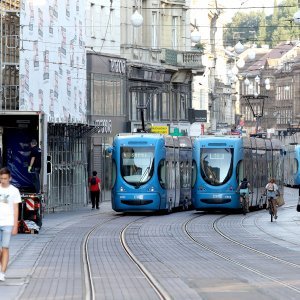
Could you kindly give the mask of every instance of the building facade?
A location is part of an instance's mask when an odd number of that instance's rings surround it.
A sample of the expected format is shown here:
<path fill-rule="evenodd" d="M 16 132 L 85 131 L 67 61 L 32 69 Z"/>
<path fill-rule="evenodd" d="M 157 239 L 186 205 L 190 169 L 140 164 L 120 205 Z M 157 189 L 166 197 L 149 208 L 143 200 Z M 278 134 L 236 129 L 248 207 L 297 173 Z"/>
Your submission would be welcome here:
<path fill-rule="evenodd" d="M 87 203 L 86 182 L 86 142 L 85 135 L 87 131 L 86 106 L 86 59 L 84 25 L 85 17 L 85 8 L 82 1 L 66 1 L 62 3 L 56 0 L 40 1 L 32 1 L 28 0 L 18 1 L 0 1 L 1 14 L 0 18 L 1 26 L 1 85 L 2 89 L 1 110 L 3 114 L 14 113 L 20 113 L 24 114 L 35 112 L 43 116 L 43 129 L 33 129 L 34 135 L 38 137 L 43 156 L 42 181 L 42 191 L 45 195 L 45 202 L 47 210 L 62 209 L 67 209 L 74 206 L 81 206 Z M 48 175 L 45 167 L 47 159 L 52 162 L 52 173 Z"/>
<path fill-rule="evenodd" d="M 190 126 L 187 113 L 192 106 L 192 79 L 195 74 L 203 74 L 202 55 L 200 51 L 192 51 L 190 37 L 190 16 L 188 8 L 191 1 L 121 1 L 121 56 L 127 59 L 127 80 L 128 118 L 128 131 L 140 130 L 142 126 L 141 115 L 144 115 L 145 123 L 154 130 L 158 126 L 163 126 L 169 134 L 188 134 Z M 143 24 L 139 27 L 134 27 L 131 23 L 130 18 L 136 9 L 143 17 Z"/>

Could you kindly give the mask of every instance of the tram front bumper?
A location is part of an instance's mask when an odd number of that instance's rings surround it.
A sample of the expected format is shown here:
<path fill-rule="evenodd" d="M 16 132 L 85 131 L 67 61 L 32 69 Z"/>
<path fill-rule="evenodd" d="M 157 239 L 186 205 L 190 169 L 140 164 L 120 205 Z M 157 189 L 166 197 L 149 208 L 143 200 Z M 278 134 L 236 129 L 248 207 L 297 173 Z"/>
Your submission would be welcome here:
<path fill-rule="evenodd" d="M 133 209 L 142 210 L 158 210 L 160 207 L 160 201 L 161 201 L 159 193 L 147 193 L 141 194 L 121 193 L 116 193 L 114 199 L 114 204 L 115 208 L 118 208 L 122 210 L 135 210 Z"/>

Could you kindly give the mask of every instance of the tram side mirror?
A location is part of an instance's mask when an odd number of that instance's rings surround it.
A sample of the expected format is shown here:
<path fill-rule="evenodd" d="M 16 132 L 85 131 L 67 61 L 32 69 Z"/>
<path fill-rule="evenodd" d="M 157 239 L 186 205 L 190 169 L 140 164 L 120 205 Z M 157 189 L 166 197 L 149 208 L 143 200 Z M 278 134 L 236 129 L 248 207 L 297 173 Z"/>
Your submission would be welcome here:
<path fill-rule="evenodd" d="M 112 155 L 113 151 L 113 148 L 114 147 L 110 146 L 106 148 L 105 151 L 105 157 L 110 157 L 108 156 Z"/>

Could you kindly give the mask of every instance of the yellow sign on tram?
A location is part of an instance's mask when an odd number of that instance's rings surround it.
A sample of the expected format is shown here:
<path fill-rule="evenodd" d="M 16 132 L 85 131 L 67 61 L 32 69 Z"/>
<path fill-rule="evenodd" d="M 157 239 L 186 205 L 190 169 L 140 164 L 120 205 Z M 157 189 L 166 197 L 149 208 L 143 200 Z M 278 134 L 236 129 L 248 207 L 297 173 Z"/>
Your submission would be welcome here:
<path fill-rule="evenodd" d="M 167 126 L 152 126 L 151 129 L 151 133 L 167 134 L 169 134 L 169 127 Z"/>

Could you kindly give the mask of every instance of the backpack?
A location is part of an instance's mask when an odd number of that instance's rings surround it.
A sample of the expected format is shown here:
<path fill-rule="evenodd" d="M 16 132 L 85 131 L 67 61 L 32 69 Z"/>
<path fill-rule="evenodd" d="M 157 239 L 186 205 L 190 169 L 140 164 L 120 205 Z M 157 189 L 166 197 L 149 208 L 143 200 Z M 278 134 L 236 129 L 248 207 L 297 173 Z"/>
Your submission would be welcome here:
<path fill-rule="evenodd" d="M 96 177 L 92 177 L 90 182 L 91 184 L 92 185 L 96 185 L 97 183 Z"/>
<path fill-rule="evenodd" d="M 267 190 L 270 191 L 274 191 L 274 184 L 273 183 L 269 183 L 267 187 Z"/>
<path fill-rule="evenodd" d="M 248 181 L 241 181 L 240 189 L 247 189 L 248 187 Z"/>

